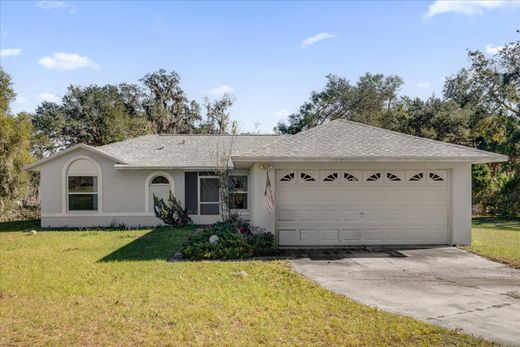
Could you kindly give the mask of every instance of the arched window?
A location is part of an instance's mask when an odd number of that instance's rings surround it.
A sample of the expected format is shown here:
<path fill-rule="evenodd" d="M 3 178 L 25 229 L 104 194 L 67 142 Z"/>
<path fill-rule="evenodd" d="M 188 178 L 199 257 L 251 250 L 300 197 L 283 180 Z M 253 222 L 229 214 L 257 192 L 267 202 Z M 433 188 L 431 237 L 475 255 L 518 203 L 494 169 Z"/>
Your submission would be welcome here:
<path fill-rule="evenodd" d="M 100 178 L 101 174 L 99 165 L 91 159 L 86 157 L 81 157 L 72 161 L 66 166 L 65 177 L 64 176 L 66 192 L 65 200 L 66 211 L 100 211 Z"/>
<path fill-rule="evenodd" d="M 151 180 L 150 185 L 162 185 L 166 184 L 167 185 L 170 183 L 168 179 L 166 177 L 162 176 L 156 176 Z"/>

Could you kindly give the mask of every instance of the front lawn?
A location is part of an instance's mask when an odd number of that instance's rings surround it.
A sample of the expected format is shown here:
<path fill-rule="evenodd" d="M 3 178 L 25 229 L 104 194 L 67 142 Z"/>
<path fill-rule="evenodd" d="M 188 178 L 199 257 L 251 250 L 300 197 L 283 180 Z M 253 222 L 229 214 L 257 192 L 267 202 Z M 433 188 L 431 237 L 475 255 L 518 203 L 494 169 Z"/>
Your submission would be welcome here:
<path fill-rule="evenodd" d="M 443 329 L 408 318 L 387 313 L 365 306 L 321 288 L 298 275 L 284 261 L 203 262 L 167 263 L 167 259 L 192 232 L 190 228 L 125 231 L 38 231 L 36 235 L 20 232 L 15 222 L 8 226 L 0 224 L 0 266 L 0 345 L 65 345 L 95 346 L 100 345 L 212 345 L 216 346 L 239 345 L 439 345 L 489 345 L 484 341 L 450 330 Z M 248 276 L 236 276 L 238 271 L 245 271 Z M 27 223 L 20 228 L 34 228 L 33 224 Z"/>
<path fill-rule="evenodd" d="M 490 218 L 475 218 L 473 225 L 473 235 L 472 245 L 464 248 L 467 250 L 493 260 L 507 264 L 520 269 L 520 221 L 505 221 L 500 219 Z"/>

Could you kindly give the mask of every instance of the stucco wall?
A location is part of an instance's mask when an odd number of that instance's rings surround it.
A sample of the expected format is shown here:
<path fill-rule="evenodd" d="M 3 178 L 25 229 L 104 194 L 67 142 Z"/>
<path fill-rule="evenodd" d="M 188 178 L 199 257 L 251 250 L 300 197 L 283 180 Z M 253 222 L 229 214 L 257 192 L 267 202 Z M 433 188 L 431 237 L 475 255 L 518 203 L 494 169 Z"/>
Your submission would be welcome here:
<path fill-rule="evenodd" d="M 108 225 L 112 223 L 124 223 L 129 226 L 162 224 L 146 206 L 146 199 L 145 190 L 147 178 L 158 170 L 117 170 L 113 168 L 114 162 L 104 157 L 82 149 L 78 149 L 53 160 L 43 164 L 40 169 L 41 177 L 40 187 L 42 220 L 42 226 L 47 227 L 68 226 L 66 227 L 99 226 Z M 101 169 L 101 210 L 96 212 L 66 212 L 63 199 L 64 194 L 63 171 L 68 162 L 80 156 L 86 156 L 98 163 Z M 173 178 L 174 194 L 180 201 L 184 201 L 184 171 L 176 170 L 160 170 L 166 172 Z"/>
<path fill-rule="evenodd" d="M 124 224 L 130 227 L 159 225 L 163 222 L 155 217 L 151 209 L 150 194 L 146 194 L 147 181 L 156 174 L 164 173 L 173 179 L 173 194 L 183 205 L 185 194 L 185 179 L 184 170 L 118 170 L 113 167 L 115 162 L 104 157 L 83 149 L 78 149 L 43 164 L 40 169 L 41 178 L 40 185 L 42 220 L 42 227 L 88 227 L 107 226 L 113 224 Z M 64 169 L 70 161 L 83 156 L 88 157 L 99 164 L 101 171 L 101 209 L 96 212 L 67 212 L 66 202 L 63 198 L 65 187 L 63 182 L 64 174 Z M 221 219 L 219 215 L 198 215 L 190 216 L 195 224 L 209 225 Z M 247 173 L 247 170 L 241 170 L 236 173 Z M 249 217 L 246 212 L 245 217 Z"/>
<path fill-rule="evenodd" d="M 42 165 L 41 170 L 41 191 L 42 227 L 68 227 L 101 226 L 123 223 L 129 226 L 144 226 L 161 224 L 160 220 L 155 217 L 147 204 L 146 191 L 147 179 L 156 172 L 163 171 L 173 178 L 174 195 L 184 204 L 184 170 L 117 170 L 113 168 L 114 161 L 82 149 L 78 149 Z M 448 226 L 450 235 L 449 239 L 451 244 L 464 245 L 471 243 L 471 165 L 466 163 L 312 163 L 306 164 L 276 163 L 269 171 L 273 191 L 276 195 L 276 170 L 301 169 L 400 170 L 418 170 L 422 169 L 439 170 L 448 170 L 449 174 L 450 193 Z M 101 169 L 101 188 L 102 209 L 97 212 L 66 212 L 64 201 L 63 167 L 77 156 L 86 156 L 97 162 Z M 266 178 L 266 171 L 256 164 L 249 170 L 249 214 L 252 224 L 271 232 L 276 231 L 276 210 L 268 214 L 264 194 Z M 220 216 L 191 216 L 196 224 L 210 224 L 218 220 Z"/>
<path fill-rule="evenodd" d="M 274 192 L 276 188 L 275 170 L 306 169 L 327 170 L 325 169 L 376 170 L 448 170 L 450 186 L 449 211 L 448 215 L 449 243 L 456 245 L 467 245 L 471 243 L 471 164 L 465 163 L 418 163 L 310 163 L 306 164 L 284 163 L 278 163 L 272 164 L 273 168 L 269 172 Z M 265 170 L 261 169 L 259 164 L 252 166 L 250 177 L 252 190 L 251 219 L 252 223 L 273 232 L 276 230 L 276 213 L 268 213 L 264 196 L 265 182 Z"/>

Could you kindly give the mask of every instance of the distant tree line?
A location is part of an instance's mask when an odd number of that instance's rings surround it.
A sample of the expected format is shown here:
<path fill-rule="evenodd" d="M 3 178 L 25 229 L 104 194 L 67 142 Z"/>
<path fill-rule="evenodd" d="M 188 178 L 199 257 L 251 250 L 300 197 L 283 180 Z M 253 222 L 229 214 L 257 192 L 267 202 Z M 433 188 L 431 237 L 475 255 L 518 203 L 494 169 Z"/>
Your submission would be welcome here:
<path fill-rule="evenodd" d="M 445 81 L 442 97 L 432 96 L 426 100 L 404 96 L 399 93 L 404 81 L 398 76 L 366 73 L 354 84 L 347 79 L 334 75 L 327 76 L 325 87 L 320 91 L 312 92 L 310 98 L 298 110 L 275 128 L 278 133 L 294 134 L 337 118 L 343 118 L 409 134 L 478 148 L 508 155 L 510 159 L 509 163 L 473 165 L 473 200 L 483 213 L 516 216 L 520 214 L 520 40 L 507 45 L 494 56 L 487 56 L 478 51 L 469 51 L 470 64 Z M 180 85 L 178 73 L 161 70 L 146 75 L 136 84 L 69 86 L 60 103 L 42 102 L 33 113 L 21 113 L 15 116 L 10 111 L 9 105 L 16 97 L 9 75 L 0 68 L 0 216 L 13 209 L 17 202 L 35 194 L 38 176 L 21 172 L 22 167 L 33 160 L 80 143 L 98 146 L 146 134 L 180 134 L 191 133 L 222 134 L 235 131 L 236 126 L 230 126 L 230 109 L 234 100 L 230 94 L 216 100 L 205 99 L 200 103 L 187 97 Z"/>
<path fill-rule="evenodd" d="M 206 99 L 202 105 L 194 100 L 189 100 L 180 86 L 180 78 L 177 73 L 161 70 L 147 74 L 140 80 L 141 84 L 93 85 L 83 87 L 70 85 L 60 104 L 52 102 L 43 102 L 31 117 L 35 128 L 36 142 L 35 154 L 40 156 L 81 143 L 98 146 L 146 134 L 175 134 L 198 133 L 219 134 L 227 132 L 229 127 L 229 109 L 233 103 L 233 96 L 225 94 L 221 99 L 213 101 Z"/>
<path fill-rule="evenodd" d="M 404 81 L 398 76 L 387 76 L 367 73 L 354 84 L 344 78 L 333 75 L 327 76 L 327 82 L 323 90 L 312 92 L 309 100 L 302 105 L 297 112 L 289 116 L 287 121 L 280 122 L 274 131 L 286 134 L 295 134 L 334 119 L 342 118 L 422 137 L 463 145 L 507 155 L 510 159 L 508 163 L 473 165 L 473 203 L 482 209 L 481 213 L 520 216 L 520 40 L 506 45 L 494 56 L 487 56 L 479 51 L 469 51 L 470 65 L 445 80 L 442 97 L 432 96 L 426 100 L 398 95 Z"/>

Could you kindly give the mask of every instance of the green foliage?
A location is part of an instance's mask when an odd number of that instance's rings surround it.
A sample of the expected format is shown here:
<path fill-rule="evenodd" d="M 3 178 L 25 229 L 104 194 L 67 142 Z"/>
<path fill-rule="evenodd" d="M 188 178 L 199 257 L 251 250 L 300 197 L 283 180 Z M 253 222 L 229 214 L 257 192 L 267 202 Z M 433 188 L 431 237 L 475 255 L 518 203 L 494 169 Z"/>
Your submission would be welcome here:
<path fill-rule="evenodd" d="M 162 199 L 158 198 L 155 194 L 153 195 L 154 203 L 154 210 L 155 216 L 159 218 L 166 224 L 172 226 L 184 226 L 189 224 L 193 222 L 192 221 L 188 214 L 186 209 L 182 207 L 181 203 L 174 197 L 172 192 L 170 189 L 168 201 L 166 202 Z"/>
<path fill-rule="evenodd" d="M 149 127 L 153 133 L 191 133 L 194 131 L 196 122 L 200 120 L 200 107 L 197 102 L 188 100 L 184 92 L 180 86 L 180 76 L 174 71 L 168 73 L 161 68 L 159 71 L 147 74 L 140 80 L 147 89 L 144 93 L 145 96 L 142 103 L 148 123 Z"/>
<path fill-rule="evenodd" d="M 507 175 L 501 185 L 496 198 L 497 213 L 503 216 L 510 217 L 520 217 L 520 173 L 518 170 L 515 174 Z"/>
<path fill-rule="evenodd" d="M 31 177 L 27 172 L 22 171 L 22 167 L 33 161 L 33 157 L 30 152 L 31 146 L 32 125 L 29 117 L 26 113 L 21 113 L 17 116 L 9 115 L 9 103 L 14 100 L 15 94 L 12 88 L 12 84 L 9 75 L 0 68 L 0 218 L 7 216 L 9 211 L 16 207 L 20 200 L 26 197 L 33 192 L 30 187 Z"/>
<path fill-rule="evenodd" d="M 248 258 L 254 255 L 253 247 L 249 244 L 244 236 L 234 230 L 227 228 L 217 227 L 203 230 L 199 233 L 193 236 L 183 248 L 182 252 L 185 258 L 191 260 L 223 260 Z M 209 238 L 214 235 L 218 236 L 218 241 L 214 243 L 209 243 Z"/>
<path fill-rule="evenodd" d="M 11 77 L 5 72 L 0 65 L 0 114 L 7 114 L 9 111 L 9 106 L 12 101 L 16 98 L 16 94 L 14 91 L 12 84 Z"/>
<path fill-rule="evenodd" d="M 354 86 L 347 79 L 333 75 L 328 75 L 325 88 L 319 92 L 312 92 L 310 99 L 301 106 L 298 112 L 289 116 L 288 123 L 280 122 L 276 130 L 281 133 L 292 134 L 320 125 L 330 120 L 341 118 L 379 126 L 388 110 L 392 108 L 393 104 L 397 99 L 398 92 L 404 81 L 399 76 L 385 76 L 381 74 L 375 74 L 365 73 Z"/>
<path fill-rule="evenodd" d="M 46 102 L 40 105 L 33 116 L 33 123 L 35 127 L 35 136 L 37 140 L 37 153 L 41 155 L 69 147 L 81 143 L 98 146 L 120 141 L 146 133 L 146 123 L 145 118 L 129 113 L 126 97 L 117 86 L 109 85 L 101 87 L 92 85 L 86 87 L 70 86 L 62 100 L 62 105 Z"/>
<path fill-rule="evenodd" d="M 173 71 L 169 73 L 162 70 L 147 74 L 141 79 L 142 85 L 123 83 L 119 85 L 92 85 L 84 87 L 76 86 L 69 87 L 60 104 L 45 102 L 38 106 L 32 118 L 35 131 L 35 154 L 40 157 L 80 143 L 96 146 L 104 145 L 149 133 L 161 134 L 166 133 L 228 133 L 229 111 L 233 101 L 231 96 L 225 95 L 222 99 L 206 103 L 206 121 L 202 122 L 200 106 L 195 100 L 188 100 L 180 85 L 180 76 Z"/>
<path fill-rule="evenodd" d="M 230 218 L 214 224 L 209 228 L 195 234 L 183 248 L 182 253 L 186 259 L 195 260 L 207 260 L 211 259 L 216 260 L 241 259 L 260 256 L 266 256 L 275 254 L 276 250 L 274 236 L 272 233 L 265 232 L 255 227 L 250 226 L 248 222 L 241 218 L 236 214 L 231 214 Z M 214 235 L 218 237 L 217 241 L 212 244 L 209 240 Z"/>

